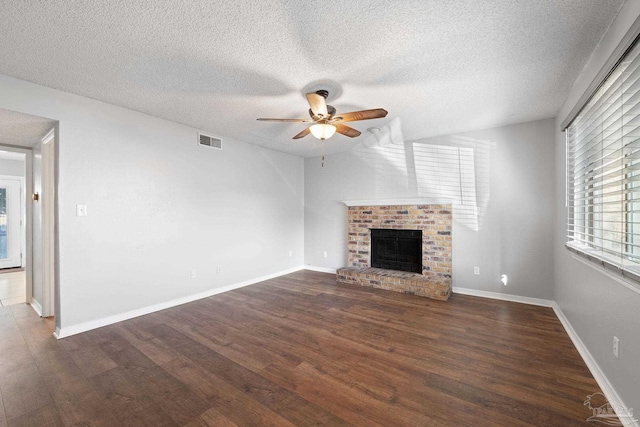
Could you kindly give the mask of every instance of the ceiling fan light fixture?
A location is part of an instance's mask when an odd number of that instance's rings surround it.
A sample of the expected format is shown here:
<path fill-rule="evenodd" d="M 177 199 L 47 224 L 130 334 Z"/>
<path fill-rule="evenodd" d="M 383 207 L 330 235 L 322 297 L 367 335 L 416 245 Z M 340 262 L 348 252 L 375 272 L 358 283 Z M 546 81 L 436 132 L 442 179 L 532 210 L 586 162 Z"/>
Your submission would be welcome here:
<path fill-rule="evenodd" d="M 323 140 L 327 139 L 334 135 L 336 131 L 336 126 L 329 124 L 314 124 L 309 128 L 312 135 L 318 139 Z"/>

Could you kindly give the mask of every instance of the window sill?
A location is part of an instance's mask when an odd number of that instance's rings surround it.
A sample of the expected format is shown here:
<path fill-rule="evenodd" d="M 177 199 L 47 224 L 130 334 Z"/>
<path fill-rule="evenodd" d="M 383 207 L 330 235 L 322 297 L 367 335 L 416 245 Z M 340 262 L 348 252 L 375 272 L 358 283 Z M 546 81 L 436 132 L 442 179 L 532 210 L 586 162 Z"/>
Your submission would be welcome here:
<path fill-rule="evenodd" d="M 566 242 L 565 247 L 575 254 L 573 258 L 595 269 L 618 282 L 637 293 L 640 293 L 640 266 L 624 266 L 619 262 L 617 258 L 609 256 L 581 246 Z"/>

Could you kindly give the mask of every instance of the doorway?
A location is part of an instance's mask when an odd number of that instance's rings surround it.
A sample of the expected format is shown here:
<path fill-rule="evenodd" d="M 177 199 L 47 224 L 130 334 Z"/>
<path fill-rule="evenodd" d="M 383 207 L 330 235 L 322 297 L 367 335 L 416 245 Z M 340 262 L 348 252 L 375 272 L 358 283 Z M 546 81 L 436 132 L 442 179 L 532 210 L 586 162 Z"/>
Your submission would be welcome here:
<path fill-rule="evenodd" d="M 25 270 L 26 236 L 26 219 L 25 215 L 26 209 L 25 199 L 26 153 L 4 152 L 0 153 L 0 307 L 27 303 L 27 275 Z"/>
<path fill-rule="evenodd" d="M 0 269 L 0 294 L 3 287 L 9 289 L 18 282 L 22 284 L 24 299 L 41 317 L 55 316 L 59 323 L 59 314 L 56 309 L 57 299 L 57 235 L 55 231 L 57 206 L 56 200 L 58 129 L 59 123 L 54 120 L 0 108 L 0 134 L 2 138 L 0 146 L 0 180 L 6 175 L 18 175 L 12 171 L 8 162 L 2 163 L 2 158 L 8 159 L 18 155 L 24 160 L 21 173 L 22 181 L 22 210 L 20 214 L 23 230 L 22 258 L 18 255 L 19 260 L 18 269 Z M 16 223 L 11 217 L 8 204 L 6 211 L 7 235 L 11 234 L 9 223 Z M 11 250 L 10 240 L 16 241 L 7 237 L 7 253 Z M 15 265 L 14 257 L 7 254 L 7 259 L 12 258 L 10 265 Z M 5 301 L 0 295 L 0 304 L 4 305 Z M 7 303 L 16 301 L 8 298 Z M 13 193 L 13 189 L 6 192 Z M 11 203 L 8 196 L 7 203 Z"/>
<path fill-rule="evenodd" d="M 4 176 L 0 175 L 0 269 L 5 269 L 22 267 L 22 260 L 24 236 L 23 219 L 23 210 L 21 201 L 23 190 L 22 179 L 18 177 Z"/>

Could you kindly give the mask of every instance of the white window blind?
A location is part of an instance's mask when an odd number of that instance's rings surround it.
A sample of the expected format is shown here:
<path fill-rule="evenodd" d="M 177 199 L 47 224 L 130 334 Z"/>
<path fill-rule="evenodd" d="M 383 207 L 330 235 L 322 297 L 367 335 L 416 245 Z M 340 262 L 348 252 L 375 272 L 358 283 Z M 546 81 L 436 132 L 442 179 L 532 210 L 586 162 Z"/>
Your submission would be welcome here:
<path fill-rule="evenodd" d="M 568 213 L 567 246 L 637 276 L 640 274 L 640 44 L 636 44 L 616 67 L 566 130 L 568 162 Z"/>

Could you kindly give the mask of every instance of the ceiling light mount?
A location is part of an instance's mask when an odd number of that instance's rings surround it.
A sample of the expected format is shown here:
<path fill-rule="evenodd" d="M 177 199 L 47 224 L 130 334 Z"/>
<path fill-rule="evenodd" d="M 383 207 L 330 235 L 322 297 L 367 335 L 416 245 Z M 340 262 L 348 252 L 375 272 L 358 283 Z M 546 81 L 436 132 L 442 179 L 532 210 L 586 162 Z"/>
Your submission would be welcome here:
<path fill-rule="evenodd" d="M 326 79 L 322 79 L 310 83 L 306 85 L 301 89 L 301 93 L 302 97 L 306 99 L 306 95 L 309 93 L 318 93 L 318 91 L 322 91 L 326 93 L 325 98 L 327 102 L 334 102 L 342 97 L 343 91 L 341 85 L 336 82 L 332 80 Z"/>
<path fill-rule="evenodd" d="M 329 94 L 329 91 L 322 89 L 315 91 L 315 93 L 321 96 L 326 100 Z"/>

